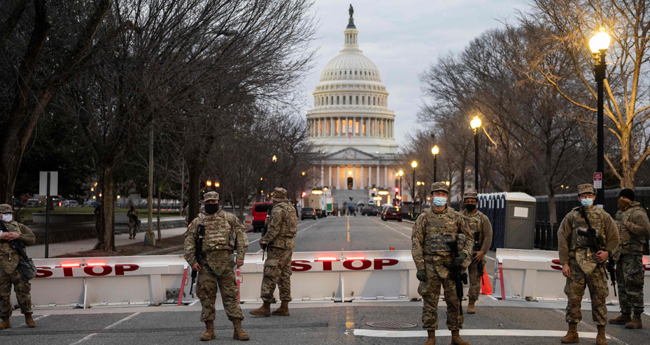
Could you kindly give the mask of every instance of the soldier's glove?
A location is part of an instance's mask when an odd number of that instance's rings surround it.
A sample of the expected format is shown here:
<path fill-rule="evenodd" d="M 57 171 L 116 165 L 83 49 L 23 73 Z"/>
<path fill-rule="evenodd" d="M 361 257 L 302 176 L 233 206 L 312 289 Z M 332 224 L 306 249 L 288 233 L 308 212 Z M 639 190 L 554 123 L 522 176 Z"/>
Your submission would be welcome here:
<path fill-rule="evenodd" d="M 463 252 L 461 252 L 458 257 L 456 257 L 452 258 L 451 262 L 452 266 L 461 266 L 466 259 L 467 258 L 467 254 Z"/>
<path fill-rule="evenodd" d="M 426 271 L 424 270 L 418 270 L 416 274 L 416 276 L 418 280 L 423 282 L 427 280 L 426 273 Z"/>

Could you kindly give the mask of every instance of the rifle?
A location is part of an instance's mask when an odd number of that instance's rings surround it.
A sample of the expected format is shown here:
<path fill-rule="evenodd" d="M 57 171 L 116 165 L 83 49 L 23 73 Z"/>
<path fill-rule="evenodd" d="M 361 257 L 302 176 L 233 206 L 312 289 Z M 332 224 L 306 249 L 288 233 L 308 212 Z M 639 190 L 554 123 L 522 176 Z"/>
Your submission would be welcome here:
<path fill-rule="evenodd" d="M 584 207 L 580 207 L 581 215 L 585 220 L 588 227 L 587 231 L 578 229 L 578 235 L 587 237 L 587 241 L 589 248 L 593 250 L 596 254 L 599 251 L 604 250 L 606 246 L 601 236 L 596 236 L 596 230 L 592 228 Z M 610 257 L 605 267 L 606 268 L 605 275 L 606 279 L 610 279 L 608 276 L 607 272 L 611 273 L 610 274 L 615 296 L 617 296 L 616 287 L 615 269 L 615 265 L 613 262 L 613 258 Z M 598 265 L 603 265 L 603 263 L 599 263 Z"/>
<path fill-rule="evenodd" d="M 458 298 L 460 315 L 463 315 L 462 303 L 463 293 L 463 283 L 468 285 L 467 277 L 467 273 L 462 271 L 463 267 L 459 265 L 457 266 L 455 265 L 450 267 L 450 277 L 455 283 L 456 289 L 456 293 Z M 455 241 L 446 243 L 450 249 L 452 258 L 460 257 L 457 245 L 457 240 Z"/>
<path fill-rule="evenodd" d="M 478 231 L 474 233 L 474 246 L 473 250 L 474 252 L 472 256 L 474 258 L 477 256 L 476 252 L 481 250 L 482 246 L 482 244 L 479 240 L 479 233 Z M 477 270 L 482 278 L 480 279 L 483 280 L 484 268 L 484 266 L 482 260 L 477 263 Z M 485 283 L 482 280 L 482 285 L 483 284 Z"/>
<path fill-rule="evenodd" d="M 36 272 L 35 266 L 33 262 L 27 255 L 25 251 L 25 246 L 22 240 L 16 239 L 11 241 L 1 240 L 0 243 L 8 243 L 12 249 L 17 251 L 21 259 L 22 259 L 18 266 L 19 271 L 21 275 L 25 280 L 29 280 L 33 279 Z M 6 225 L 4 221 L 0 220 L 0 229 L 3 232 L 10 232 Z"/>
<path fill-rule="evenodd" d="M 199 235 L 196 242 L 195 249 L 195 257 L 196 261 L 200 263 L 203 256 L 202 249 L 203 238 L 205 235 L 205 227 L 202 223 L 199 226 Z M 192 270 L 191 277 L 192 278 L 189 295 L 192 296 L 192 289 L 196 281 L 197 275 L 198 275 L 198 271 Z"/>

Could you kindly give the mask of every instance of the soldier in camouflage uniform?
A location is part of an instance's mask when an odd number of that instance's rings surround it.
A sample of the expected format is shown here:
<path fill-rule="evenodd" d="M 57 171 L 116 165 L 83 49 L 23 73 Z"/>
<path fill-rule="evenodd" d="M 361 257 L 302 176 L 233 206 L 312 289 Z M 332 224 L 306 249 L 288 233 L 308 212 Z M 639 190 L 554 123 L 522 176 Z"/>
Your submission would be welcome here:
<path fill-rule="evenodd" d="M 490 247 L 492 239 L 492 227 L 490 222 L 486 215 L 476 209 L 478 198 L 476 192 L 466 192 L 464 196 L 464 208 L 461 214 L 466 218 L 469 229 L 474 239 L 474 257 L 468 271 L 470 286 L 468 293 L 469 302 L 467 310 L 468 314 L 475 314 L 475 303 L 478 299 L 480 291 L 481 284 L 486 262 L 484 257 Z"/>
<path fill-rule="evenodd" d="M 289 199 L 286 198 L 287 191 L 282 188 L 275 188 L 273 195 L 274 206 L 272 210 L 267 233 L 261 238 L 260 243 L 262 249 L 268 248 L 268 257 L 264 264 L 264 275 L 261 288 L 261 296 L 264 304 L 259 308 L 249 313 L 257 316 L 289 316 L 288 303 L 292 300 L 291 293 L 292 255 L 294 246 L 294 239 L 297 233 L 297 216 L 294 208 Z M 281 306 L 271 314 L 270 310 L 270 304 L 275 303 L 274 293 L 277 284 L 279 289 L 281 302 Z"/>
<path fill-rule="evenodd" d="M 561 339 L 562 343 L 579 343 L 577 324 L 582 320 L 581 303 L 586 286 L 588 287 L 592 301 L 592 318 L 598 329 L 597 341 L 598 345 L 608 344 L 604 333 L 607 320 L 606 298 L 609 294 L 606 275 L 605 262 L 619 246 L 619 235 L 614 221 L 607 212 L 593 204 L 595 198 L 593 186 L 589 184 L 578 185 L 578 198 L 582 205 L 573 209 L 564 219 L 560 225 L 558 232 L 558 249 L 560 262 L 563 267 L 562 272 L 567 279 L 564 291 L 568 301 L 566 316 L 566 320 L 569 325 L 569 330 L 566 336 Z M 591 226 L 596 232 L 596 236 L 602 239 L 603 246 L 599 246 L 598 252 L 590 247 L 587 236 L 582 235 L 589 227 L 582 213 L 582 206 L 586 213 Z"/>
<path fill-rule="evenodd" d="M 614 255 L 616 263 L 616 274 L 621 312 L 620 316 L 609 321 L 610 324 L 622 324 L 629 329 L 642 329 L 641 315 L 644 311 L 643 287 L 644 283 L 643 250 L 643 245 L 650 236 L 650 225 L 646 211 L 635 200 L 635 192 L 630 189 L 624 189 L 620 191 L 619 202 L 619 209 L 615 218 L 619 230 L 620 244 Z M 634 317 L 631 319 L 631 311 L 634 311 Z"/>
<path fill-rule="evenodd" d="M 129 211 L 128 210 L 127 215 L 129 222 L 129 232 L 130 236 L 129 239 L 134 239 L 136 238 L 138 222 L 138 218 L 139 214 L 134 205 L 131 205 Z"/>
<path fill-rule="evenodd" d="M 412 256 L 417 268 L 417 278 L 420 282 L 418 292 L 422 295 L 424 304 L 422 314 L 423 326 L 428 332 L 428 339 L 425 345 L 435 345 L 435 332 L 438 328 L 438 320 L 437 311 L 441 285 L 444 289 L 444 294 L 447 307 L 447 327 L 452 331 L 452 344 L 461 345 L 469 344 L 460 338 L 459 331 L 462 327 L 463 317 L 458 310 L 463 307 L 457 296 L 455 283 L 449 276 L 449 267 L 460 265 L 465 268 L 470 265 L 472 256 L 473 238 L 465 220 L 460 214 L 447 206 L 448 186 L 440 181 L 432 184 L 431 191 L 434 199 L 432 208 L 424 210 L 417 219 L 413 227 L 412 238 Z M 450 249 L 446 243 L 451 241 L 457 241 L 460 257 L 452 259 Z"/>
<path fill-rule="evenodd" d="M 202 306 L 201 321 L 206 323 L 206 331 L 201 337 L 202 342 L 216 338 L 214 331 L 215 304 L 217 289 L 221 290 L 221 295 L 225 311 L 234 326 L 234 333 L 233 338 L 237 340 L 249 340 L 249 336 L 243 331 L 241 323 L 244 318 L 238 299 L 239 291 L 237 286 L 232 257 L 233 252 L 236 248 L 236 266 L 241 267 L 244 263 L 245 254 L 248 248 L 248 240 L 244 227 L 236 216 L 218 208 L 219 193 L 215 192 L 209 192 L 204 195 L 205 211 L 192 221 L 188 228 L 185 241 L 185 258 L 194 271 L 198 271 L 197 295 L 200 299 Z M 201 224 L 205 230 L 199 263 L 196 257 L 197 252 L 196 243 L 199 236 Z"/>
<path fill-rule="evenodd" d="M 25 317 L 26 325 L 31 328 L 35 327 L 35 323 L 32 317 L 31 296 L 31 284 L 22 278 L 17 268 L 20 258 L 18 252 L 10 247 L 8 242 L 16 239 L 20 240 L 26 245 L 33 245 L 35 242 L 35 237 L 32 231 L 28 227 L 13 220 L 13 211 L 11 206 L 7 204 L 0 204 L 0 213 L 5 224 L 9 232 L 3 232 L 0 227 L 0 317 L 2 321 L 0 324 L 0 330 L 11 328 L 10 317 L 12 313 L 12 307 L 10 303 L 11 287 L 13 285 L 20 308 Z"/>

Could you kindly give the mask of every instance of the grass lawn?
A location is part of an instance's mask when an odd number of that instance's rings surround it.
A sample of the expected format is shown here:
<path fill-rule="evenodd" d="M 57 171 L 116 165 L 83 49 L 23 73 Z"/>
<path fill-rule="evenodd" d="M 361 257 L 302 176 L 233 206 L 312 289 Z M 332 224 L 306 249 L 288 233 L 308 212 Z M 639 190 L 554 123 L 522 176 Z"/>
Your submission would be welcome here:
<path fill-rule="evenodd" d="M 95 208 L 91 207 L 54 207 L 54 210 L 50 213 L 93 213 Z M 27 208 L 20 210 L 21 214 L 21 222 L 30 221 L 30 223 L 33 219 L 33 213 L 45 213 L 45 207 Z M 180 211 L 171 211 L 161 210 L 161 218 L 166 217 L 176 217 L 180 216 Z M 137 209 L 140 217 L 140 219 L 145 219 L 147 215 L 147 209 Z M 125 213 L 129 210 L 126 208 L 115 208 L 115 213 Z M 157 216 L 157 212 L 154 210 L 153 215 L 154 221 Z"/>

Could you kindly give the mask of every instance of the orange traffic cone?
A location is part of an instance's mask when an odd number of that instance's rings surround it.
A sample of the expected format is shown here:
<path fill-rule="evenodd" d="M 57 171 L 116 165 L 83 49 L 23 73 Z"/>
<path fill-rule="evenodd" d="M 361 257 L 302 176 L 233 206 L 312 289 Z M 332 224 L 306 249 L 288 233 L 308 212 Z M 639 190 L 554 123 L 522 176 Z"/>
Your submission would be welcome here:
<path fill-rule="evenodd" d="M 481 289 L 480 293 L 483 294 L 488 295 L 492 295 L 492 289 L 490 281 L 485 268 L 484 269 L 484 274 L 481 280 Z"/>

